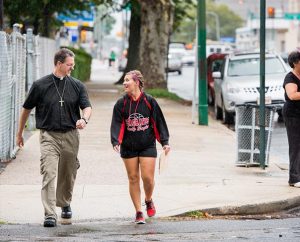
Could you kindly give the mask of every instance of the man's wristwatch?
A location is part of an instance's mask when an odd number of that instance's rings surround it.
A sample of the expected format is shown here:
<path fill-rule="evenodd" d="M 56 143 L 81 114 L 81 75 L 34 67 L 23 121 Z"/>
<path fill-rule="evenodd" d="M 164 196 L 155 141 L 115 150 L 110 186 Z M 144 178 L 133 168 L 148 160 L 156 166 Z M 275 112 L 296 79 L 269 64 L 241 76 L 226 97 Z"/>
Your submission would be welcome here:
<path fill-rule="evenodd" d="M 80 118 L 85 121 L 86 124 L 88 124 L 88 122 L 84 117 Z"/>

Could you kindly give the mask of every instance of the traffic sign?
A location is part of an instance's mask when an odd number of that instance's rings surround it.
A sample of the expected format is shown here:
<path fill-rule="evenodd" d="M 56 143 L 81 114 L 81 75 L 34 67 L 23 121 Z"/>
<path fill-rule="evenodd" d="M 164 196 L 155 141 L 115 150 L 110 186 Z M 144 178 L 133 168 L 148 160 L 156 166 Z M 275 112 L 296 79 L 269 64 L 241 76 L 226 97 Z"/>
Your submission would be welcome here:
<path fill-rule="evenodd" d="M 285 13 L 284 16 L 285 19 L 300 20 L 300 13 Z"/>

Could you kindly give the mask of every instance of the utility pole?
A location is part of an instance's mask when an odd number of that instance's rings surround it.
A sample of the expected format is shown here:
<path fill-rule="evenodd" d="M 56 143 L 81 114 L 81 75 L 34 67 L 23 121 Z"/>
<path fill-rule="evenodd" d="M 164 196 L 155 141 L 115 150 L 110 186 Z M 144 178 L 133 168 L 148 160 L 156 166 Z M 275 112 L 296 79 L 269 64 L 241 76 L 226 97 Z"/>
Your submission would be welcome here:
<path fill-rule="evenodd" d="M 198 108 L 198 115 L 199 125 L 208 125 L 208 114 L 207 93 L 206 60 L 206 8 L 205 4 L 206 0 L 198 0 L 197 8 L 198 12 L 197 16 L 198 22 L 198 71 L 199 83 L 198 81 L 199 90 L 198 97 L 199 95 Z"/>
<path fill-rule="evenodd" d="M 259 119 L 260 133 L 259 151 L 260 150 L 259 156 L 260 164 L 261 168 L 265 169 L 265 30 L 266 8 L 266 0 L 260 0 L 260 100 L 259 111 L 260 115 Z"/>
<path fill-rule="evenodd" d="M 4 9 L 3 4 L 3 0 L 0 0 L 0 30 L 1 32 L 4 28 L 4 10 L 3 7 Z"/>

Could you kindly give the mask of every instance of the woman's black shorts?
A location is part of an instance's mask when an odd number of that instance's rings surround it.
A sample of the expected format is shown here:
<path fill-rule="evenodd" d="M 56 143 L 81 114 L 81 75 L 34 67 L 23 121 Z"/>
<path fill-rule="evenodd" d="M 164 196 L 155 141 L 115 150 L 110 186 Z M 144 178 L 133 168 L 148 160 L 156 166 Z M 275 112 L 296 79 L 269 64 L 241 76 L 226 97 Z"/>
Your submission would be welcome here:
<path fill-rule="evenodd" d="M 120 154 L 122 158 L 126 158 L 141 157 L 157 157 L 157 151 L 155 143 L 154 145 L 148 146 L 147 148 L 140 150 L 132 150 L 122 146 L 121 144 Z"/>

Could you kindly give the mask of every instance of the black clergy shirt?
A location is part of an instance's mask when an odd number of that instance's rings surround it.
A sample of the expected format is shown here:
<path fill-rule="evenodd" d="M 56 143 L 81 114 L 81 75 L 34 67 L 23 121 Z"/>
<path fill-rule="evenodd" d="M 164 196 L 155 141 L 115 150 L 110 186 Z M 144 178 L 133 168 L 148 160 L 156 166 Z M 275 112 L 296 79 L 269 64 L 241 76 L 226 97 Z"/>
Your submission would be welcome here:
<path fill-rule="evenodd" d="M 80 110 L 91 106 L 85 86 L 78 80 L 70 76 L 67 76 L 62 80 L 56 77 L 52 73 L 34 82 L 23 105 L 24 109 L 31 109 L 36 108 L 35 114 L 36 118 L 36 129 L 44 129 L 50 131 L 58 131 L 65 132 L 76 128 L 76 121 L 81 118 L 80 115 Z M 62 99 L 64 101 L 62 107 L 60 102 L 64 87 L 65 84 L 65 90 Z M 54 81 L 55 81 L 58 91 L 55 86 Z"/>

